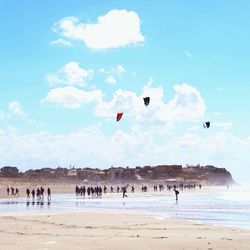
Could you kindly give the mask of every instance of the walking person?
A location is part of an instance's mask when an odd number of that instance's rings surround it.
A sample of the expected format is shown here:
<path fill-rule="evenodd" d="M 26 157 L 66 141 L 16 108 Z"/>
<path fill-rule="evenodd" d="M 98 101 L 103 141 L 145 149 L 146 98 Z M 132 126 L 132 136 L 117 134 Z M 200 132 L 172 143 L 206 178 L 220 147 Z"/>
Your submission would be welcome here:
<path fill-rule="evenodd" d="M 176 202 L 178 199 L 179 191 L 174 188 L 175 195 L 176 197 Z"/>
<path fill-rule="evenodd" d="M 123 194 L 123 198 L 127 197 L 126 193 L 127 191 L 126 192 L 126 187 L 123 187 L 122 190 Z"/>

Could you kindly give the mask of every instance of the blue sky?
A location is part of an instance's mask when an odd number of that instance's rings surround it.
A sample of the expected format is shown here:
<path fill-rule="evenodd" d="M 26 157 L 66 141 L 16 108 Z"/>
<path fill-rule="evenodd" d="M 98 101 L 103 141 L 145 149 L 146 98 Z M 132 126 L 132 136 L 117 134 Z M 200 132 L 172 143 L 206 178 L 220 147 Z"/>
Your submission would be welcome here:
<path fill-rule="evenodd" d="M 50 166 L 95 166 L 100 167 L 171 163 L 192 164 L 211 164 L 229 169 L 238 181 L 249 181 L 250 123 L 249 117 L 250 103 L 249 97 L 250 89 L 249 80 L 250 36 L 249 1 L 221 1 L 122 1 L 103 1 L 99 0 L 83 1 L 0 1 L 0 28 L 1 32 L 0 49 L 0 122 L 0 165 L 16 165 L 23 169 Z M 145 94 L 151 96 L 151 103 L 147 108 L 143 106 L 142 99 Z M 115 123 L 115 114 L 119 111 L 124 111 L 124 116 L 120 123 Z M 205 120 L 210 120 L 212 124 L 211 129 L 204 130 L 201 123 Z"/>

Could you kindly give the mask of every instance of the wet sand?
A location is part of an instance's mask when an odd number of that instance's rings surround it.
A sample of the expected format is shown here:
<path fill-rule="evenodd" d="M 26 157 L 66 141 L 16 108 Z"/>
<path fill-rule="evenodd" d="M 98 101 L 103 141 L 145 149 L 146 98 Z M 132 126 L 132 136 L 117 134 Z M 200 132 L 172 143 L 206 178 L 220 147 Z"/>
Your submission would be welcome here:
<path fill-rule="evenodd" d="M 49 213 L 33 212 L 5 214 L 0 215 L 0 249 L 26 249 L 101 249 L 122 249 L 120 250 L 137 249 L 143 250 L 152 249 L 205 249 L 209 250 L 216 249 L 249 249 L 250 243 L 250 230 L 200 224 L 192 221 L 170 220 L 157 220 L 150 215 L 139 213 L 105 212 L 51 212 Z"/>

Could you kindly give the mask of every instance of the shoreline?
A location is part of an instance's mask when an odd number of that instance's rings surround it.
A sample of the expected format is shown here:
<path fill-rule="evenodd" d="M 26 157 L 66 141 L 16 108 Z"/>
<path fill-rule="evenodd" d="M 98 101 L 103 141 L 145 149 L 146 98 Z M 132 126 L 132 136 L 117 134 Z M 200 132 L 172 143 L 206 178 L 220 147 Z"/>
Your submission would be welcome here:
<path fill-rule="evenodd" d="M 45 213 L 49 212 L 53 213 L 82 212 L 86 212 L 86 213 L 95 211 L 100 212 L 111 212 L 115 213 L 119 212 L 124 213 L 135 213 L 146 214 L 158 220 L 163 220 L 192 221 L 195 223 L 241 229 L 250 229 L 249 223 L 244 223 L 235 221 L 229 222 L 225 217 L 222 221 L 220 217 L 210 217 L 209 211 L 194 217 L 192 215 L 196 212 L 192 212 L 189 214 L 190 207 L 184 207 L 185 199 L 189 199 L 190 195 L 194 196 L 202 194 L 202 192 L 194 192 L 187 190 L 189 191 L 184 192 L 179 202 L 179 206 L 176 202 L 174 194 L 168 191 L 155 193 L 156 192 L 151 192 L 145 193 L 139 192 L 135 194 L 131 194 L 128 198 L 122 198 L 122 194 L 112 194 L 108 193 L 102 197 L 91 197 L 76 196 L 72 193 L 61 193 L 52 195 L 52 199 L 48 200 L 46 195 L 43 199 L 38 199 L 40 200 L 24 197 L 0 198 L 0 210 L 2 214 L 8 214 L 9 212 L 15 214 L 32 213 L 32 214 L 41 212 Z M 166 204 L 164 201 L 164 207 L 160 207 L 160 211 L 157 206 L 158 202 L 163 200 L 169 201 Z M 197 206 L 196 211 L 197 209 L 197 214 L 204 211 Z M 154 206 L 156 201 L 155 211 L 150 208 L 150 204 Z M 149 209 L 142 208 L 149 203 Z M 226 213 L 231 211 L 225 209 L 224 212 Z M 226 216 L 231 220 L 230 216 Z"/>
<path fill-rule="evenodd" d="M 41 212 L 31 213 L 27 212 L 17 213 L 0 214 L 0 222 L 2 226 L 0 232 L 1 249 L 107 249 L 136 249 L 140 248 L 144 250 L 151 249 L 249 249 L 250 242 L 250 230 L 227 227 L 202 224 L 192 221 L 168 219 L 157 219 L 151 215 L 144 213 L 112 212 L 88 211 L 68 211 L 66 212 Z"/>

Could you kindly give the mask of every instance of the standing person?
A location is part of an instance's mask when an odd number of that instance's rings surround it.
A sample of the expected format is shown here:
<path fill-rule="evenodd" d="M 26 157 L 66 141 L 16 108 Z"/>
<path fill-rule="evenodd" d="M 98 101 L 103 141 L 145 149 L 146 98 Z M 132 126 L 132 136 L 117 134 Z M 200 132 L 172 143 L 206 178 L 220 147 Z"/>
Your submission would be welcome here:
<path fill-rule="evenodd" d="M 32 195 L 33 201 L 35 198 L 35 190 L 33 189 L 31 193 Z"/>
<path fill-rule="evenodd" d="M 51 198 L 51 191 L 49 187 L 47 190 L 48 200 L 52 199 Z"/>
<path fill-rule="evenodd" d="M 11 187 L 11 195 L 15 195 L 14 189 L 15 188 Z"/>
<path fill-rule="evenodd" d="M 84 185 L 82 188 L 83 195 L 85 198 L 86 192 L 86 187 Z"/>
<path fill-rule="evenodd" d="M 75 190 L 75 194 L 78 195 L 79 195 L 79 191 L 80 193 L 79 188 L 76 184 Z"/>
<path fill-rule="evenodd" d="M 176 197 L 176 202 L 178 199 L 179 191 L 174 188 L 175 195 Z"/>
<path fill-rule="evenodd" d="M 40 193 L 42 200 L 44 197 L 44 188 L 42 187 L 40 187 Z"/>
<path fill-rule="evenodd" d="M 27 198 L 30 198 L 30 191 L 27 187 L 26 192 Z"/>
<path fill-rule="evenodd" d="M 37 199 L 40 199 L 40 190 L 41 189 L 37 188 L 36 193 Z"/>
<path fill-rule="evenodd" d="M 7 186 L 7 194 L 9 197 L 10 190 L 9 186 L 8 188 Z"/>
<path fill-rule="evenodd" d="M 19 196 L 19 189 L 17 187 L 15 190 L 15 195 Z"/>
<path fill-rule="evenodd" d="M 105 185 L 103 189 L 104 193 L 105 195 L 107 191 L 107 187 Z"/>
<path fill-rule="evenodd" d="M 131 192 L 134 193 L 134 186 L 131 187 Z"/>

